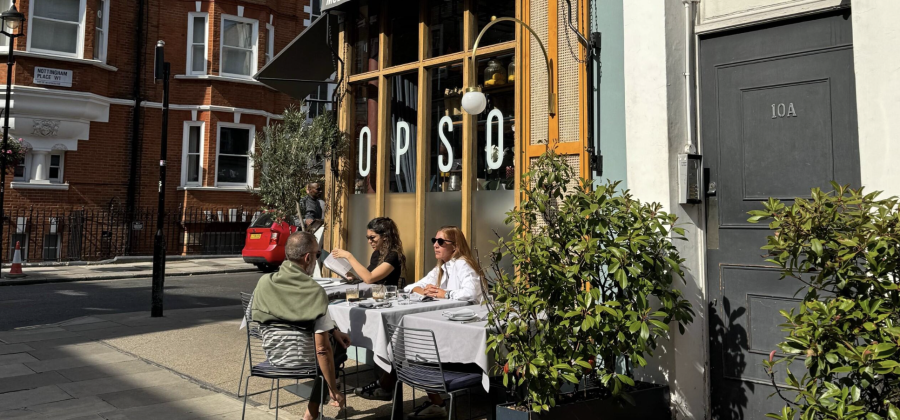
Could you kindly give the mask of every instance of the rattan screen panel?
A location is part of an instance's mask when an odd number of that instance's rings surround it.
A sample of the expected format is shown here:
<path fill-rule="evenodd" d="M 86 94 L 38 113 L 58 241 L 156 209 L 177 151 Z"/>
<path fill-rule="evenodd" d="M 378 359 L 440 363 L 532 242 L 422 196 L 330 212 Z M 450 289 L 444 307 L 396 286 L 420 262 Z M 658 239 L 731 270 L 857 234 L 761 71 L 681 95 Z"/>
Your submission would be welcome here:
<path fill-rule="evenodd" d="M 568 185 L 568 192 L 573 193 L 579 186 L 580 162 L 581 160 L 580 155 L 564 155 L 566 164 L 574 170 L 576 175 L 575 179 L 571 180 Z M 535 233 L 547 225 L 545 218 L 539 214 Z M 537 161 L 538 157 L 532 157 L 529 161 L 529 171 L 536 161 Z M 557 210 L 558 204 L 551 207 L 550 211 L 553 215 Z M 531 186 L 533 189 L 535 185 L 533 180 L 530 180 Z"/>
<path fill-rule="evenodd" d="M 580 58 L 579 54 L 580 46 L 579 41 L 568 24 L 568 11 L 566 0 L 557 0 L 558 6 L 557 48 L 558 54 L 558 69 L 557 73 L 559 94 L 558 98 L 559 138 L 560 143 L 578 142 L 580 138 L 580 102 L 579 94 Z M 578 2 L 573 1 L 572 14 L 572 24 L 578 27 Z"/>
<path fill-rule="evenodd" d="M 548 77 L 546 63 L 541 47 L 533 38 L 529 37 L 529 54 L 530 60 L 529 65 L 530 113 L 530 145 L 546 144 L 548 140 L 548 126 L 549 122 L 547 117 L 548 99 Z M 548 41 L 548 3 L 544 1 L 536 1 L 530 3 L 530 25 L 543 42 Z"/>

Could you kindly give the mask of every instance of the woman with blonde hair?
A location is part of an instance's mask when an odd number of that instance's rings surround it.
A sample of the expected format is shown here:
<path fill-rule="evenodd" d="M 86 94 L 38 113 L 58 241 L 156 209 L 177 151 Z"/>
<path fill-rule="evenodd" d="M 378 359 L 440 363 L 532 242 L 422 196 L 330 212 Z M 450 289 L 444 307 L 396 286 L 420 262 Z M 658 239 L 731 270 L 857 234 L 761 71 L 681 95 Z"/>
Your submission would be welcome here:
<path fill-rule="evenodd" d="M 420 281 L 406 287 L 405 290 L 436 298 L 469 301 L 480 303 L 482 299 L 482 282 L 483 274 L 479 264 L 474 256 L 462 231 L 457 226 L 443 226 L 432 240 L 433 247 L 437 263 L 436 267 Z"/>
<path fill-rule="evenodd" d="M 332 255 L 336 258 L 344 258 L 348 260 L 353 269 L 358 275 L 360 280 L 368 284 L 379 284 L 399 286 L 400 279 L 405 268 L 405 258 L 398 228 L 395 222 L 387 217 L 378 217 L 371 220 L 367 226 L 366 239 L 373 250 L 368 267 L 362 265 L 350 252 L 340 249 L 333 250 Z"/>

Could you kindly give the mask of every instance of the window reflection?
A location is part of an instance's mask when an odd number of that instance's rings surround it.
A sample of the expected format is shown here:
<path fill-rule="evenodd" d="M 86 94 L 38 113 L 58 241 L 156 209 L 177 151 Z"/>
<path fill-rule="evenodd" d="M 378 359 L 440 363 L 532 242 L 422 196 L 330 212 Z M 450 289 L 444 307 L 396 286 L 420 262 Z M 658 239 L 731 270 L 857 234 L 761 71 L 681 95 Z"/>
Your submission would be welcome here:
<path fill-rule="evenodd" d="M 371 71 L 378 70 L 379 34 L 380 30 L 379 18 L 380 10 L 380 5 L 379 1 L 360 0 L 355 19 L 355 30 L 353 33 L 354 59 L 351 68 L 352 75 Z"/>
<path fill-rule="evenodd" d="M 474 12 L 477 18 L 478 26 L 478 33 L 490 22 L 493 16 L 499 17 L 515 17 L 515 2 L 512 0 L 476 0 L 473 5 Z M 511 22 L 503 22 L 495 25 L 487 32 L 481 40 L 479 46 L 485 46 L 515 40 L 515 24 Z"/>
<path fill-rule="evenodd" d="M 431 48 L 429 57 L 435 57 L 455 53 L 463 50 L 464 21 L 463 20 L 464 4 L 463 0 L 430 0 L 428 7 L 428 17 L 429 29 L 431 40 Z"/>
<path fill-rule="evenodd" d="M 419 25 L 419 8 L 417 2 L 403 2 L 394 0 L 389 2 L 388 11 L 390 44 L 390 51 L 387 55 L 390 59 L 386 66 L 393 66 L 418 61 Z"/>
<path fill-rule="evenodd" d="M 391 91 L 390 118 L 391 130 L 390 143 L 391 151 L 390 170 L 388 174 L 390 192 L 411 193 L 416 191 L 416 161 L 418 141 L 417 135 L 418 97 L 417 73 L 412 73 L 391 77 Z"/>
<path fill-rule="evenodd" d="M 352 86 L 354 101 L 354 111 L 355 125 L 353 142 L 355 142 L 354 152 L 351 157 L 354 162 L 353 169 L 355 174 L 354 179 L 354 194 L 371 194 L 376 192 L 376 177 L 378 126 L 378 105 L 377 101 L 378 85 L 377 81 L 370 81 Z"/>

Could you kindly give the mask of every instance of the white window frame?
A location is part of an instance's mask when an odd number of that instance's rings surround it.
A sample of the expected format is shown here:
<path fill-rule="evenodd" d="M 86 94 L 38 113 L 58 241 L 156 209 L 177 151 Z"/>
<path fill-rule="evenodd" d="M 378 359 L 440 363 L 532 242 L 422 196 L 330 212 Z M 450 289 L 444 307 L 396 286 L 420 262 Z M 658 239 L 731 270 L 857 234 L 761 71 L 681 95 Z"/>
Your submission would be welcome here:
<path fill-rule="evenodd" d="M 27 44 L 26 48 L 28 52 L 35 52 L 53 55 L 76 58 L 82 58 L 84 54 L 85 22 L 86 8 L 86 0 L 80 0 L 79 18 L 78 27 L 78 34 L 76 42 L 76 53 L 72 53 L 34 48 L 31 46 L 34 15 L 34 6 L 36 2 L 41 0 L 32 0 L 29 2 L 28 25 Z"/>
<path fill-rule="evenodd" d="M 216 148 L 216 162 L 214 178 L 214 183 L 215 187 L 245 187 L 254 188 L 254 170 L 251 158 L 255 150 L 255 142 L 256 126 L 251 124 L 244 124 L 220 122 L 217 125 Z M 221 149 L 220 145 L 221 131 L 222 128 L 233 128 L 249 130 L 249 142 L 247 160 L 247 183 L 218 182 L 219 158 Z"/>
<path fill-rule="evenodd" d="M 258 53 L 259 21 L 255 19 L 246 18 L 233 15 L 222 14 L 220 21 L 219 42 L 220 46 L 219 63 L 219 76 L 247 79 L 252 79 L 258 70 Z M 225 27 L 224 20 L 230 20 L 238 22 L 252 24 L 252 33 L 251 46 L 252 44 L 251 70 L 249 75 L 235 74 L 224 72 L 225 65 L 224 54 L 225 49 L 223 32 Z"/>
<path fill-rule="evenodd" d="M 275 29 L 274 25 L 266 23 L 266 46 L 265 63 L 268 64 L 274 57 L 274 41 Z"/>
<path fill-rule="evenodd" d="M 32 155 L 30 151 L 26 151 L 26 153 L 23 159 L 23 164 L 24 168 L 22 177 L 17 177 L 13 174 L 13 182 L 29 182 L 31 179 L 31 163 Z"/>
<path fill-rule="evenodd" d="M 206 75 L 208 70 L 209 40 L 209 14 L 206 12 L 188 12 L 188 19 L 187 46 L 186 70 L 185 74 L 190 75 Z M 206 23 L 204 49 L 204 62 L 202 71 L 195 71 L 192 66 L 193 62 L 193 40 L 194 18 L 203 17 Z"/>
<path fill-rule="evenodd" d="M 98 29 L 103 33 L 103 54 L 96 60 L 106 63 L 108 54 L 108 50 L 109 18 L 109 12 L 110 4 L 111 0 L 101 0 L 103 3 L 103 8 L 102 12 L 103 16 L 103 27 L 101 28 L 97 28 L 95 24 L 95 37 Z"/>
<path fill-rule="evenodd" d="M 62 184 L 65 178 L 64 174 L 65 156 L 65 152 L 52 152 L 47 155 L 47 178 L 50 183 L 55 184 Z M 50 177 L 50 170 L 52 167 L 52 156 L 60 156 L 59 171 L 59 177 L 56 179 Z"/>
<path fill-rule="evenodd" d="M 182 164 L 181 187 L 192 186 L 202 186 L 203 181 L 204 159 L 205 131 L 205 122 L 201 121 L 184 121 Z M 200 157 L 198 170 L 199 174 L 197 182 L 188 182 L 188 175 L 189 167 L 188 160 L 190 136 L 190 129 L 193 127 L 200 127 L 199 150 Z"/>

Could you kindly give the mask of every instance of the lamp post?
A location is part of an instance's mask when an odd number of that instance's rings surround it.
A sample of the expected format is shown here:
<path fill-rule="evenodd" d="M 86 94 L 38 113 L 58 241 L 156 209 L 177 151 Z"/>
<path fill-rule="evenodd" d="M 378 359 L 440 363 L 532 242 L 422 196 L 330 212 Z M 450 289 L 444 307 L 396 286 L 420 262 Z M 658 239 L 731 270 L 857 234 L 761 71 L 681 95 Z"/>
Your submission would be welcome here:
<path fill-rule="evenodd" d="M 161 138 L 159 167 L 158 196 L 157 231 L 155 236 L 153 262 L 152 287 L 151 317 L 163 317 L 163 297 L 165 272 L 166 244 L 164 233 L 165 201 L 165 185 L 167 150 L 167 134 L 169 99 L 170 63 L 164 61 L 164 41 L 157 42 L 154 75 L 155 80 L 163 80 L 163 96 Z"/>
<path fill-rule="evenodd" d="M 14 40 L 21 35 L 21 24 L 25 20 L 25 16 L 17 10 L 14 0 L 9 10 L 0 13 L 0 21 L 2 21 L 2 28 L 0 32 L 8 38 L 8 47 L 7 74 L 3 129 L 2 148 L 5 151 L 8 147 L 9 121 L 11 94 L 12 76 L 14 61 Z M 2 252 L 3 230 L 5 222 L 5 216 L 3 207 L 5 192 L 6 159 L 0 160 L 0 260 L 2 260 Z"/>

